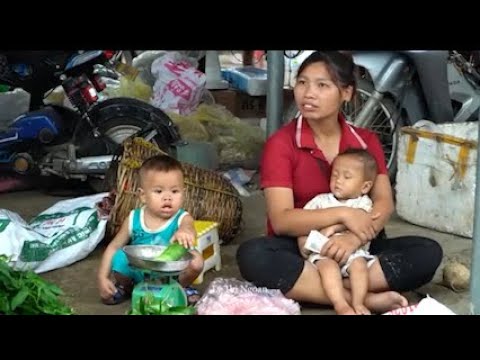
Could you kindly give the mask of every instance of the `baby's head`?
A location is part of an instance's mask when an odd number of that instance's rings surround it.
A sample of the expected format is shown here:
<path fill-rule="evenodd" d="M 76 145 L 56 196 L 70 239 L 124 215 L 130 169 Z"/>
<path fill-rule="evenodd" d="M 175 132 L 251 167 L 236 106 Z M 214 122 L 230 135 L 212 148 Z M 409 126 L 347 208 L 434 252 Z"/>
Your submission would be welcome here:
<path fill-rule="evenodd" d="M 173 157 L 166 155 L 157 155 L 148 159 L 144 162 L 139 170 L 139 195 L 142 202 L 151 214 L 163 218 L 167 219 L 174 215 L 179 210 L 183 203 L 184 189 L 184 184 L 183 169 L 181 163 Z"/>
<path fill-rule="evenodd" d="M 351 148 L 342 153 L 338 154 L 333 163 L 330 181 L 330 189 L 337 199 L 342 200 L 355 198 L 369 193 L 373 185 L 377 172 L 377 164 L 375 159 L 367 150 L 361 149 L 355 149 Z"/>

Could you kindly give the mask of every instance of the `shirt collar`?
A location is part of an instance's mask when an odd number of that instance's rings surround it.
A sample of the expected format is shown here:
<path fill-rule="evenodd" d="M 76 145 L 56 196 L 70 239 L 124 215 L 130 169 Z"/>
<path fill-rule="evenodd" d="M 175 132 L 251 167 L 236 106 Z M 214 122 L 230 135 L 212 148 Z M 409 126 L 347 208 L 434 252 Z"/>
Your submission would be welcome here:
<path fill-rule="evenodd" d="M 296 121 L 296 126 L 295 139 L 297 147 L 299 148 L 316 149 L 317 147 L 315 143 L 314 138 L 313 132 L 307 121 L 303 121 L 303 116 L 300 114 Z M 347 123 L 343 115 L 340 113 L 338 117 L 339 122 L 341 127 L 341 135 L 340 148 L 347 147 L 350 145 L 357 144 L 366 150 L 367 145 L 353 127 Z"/>

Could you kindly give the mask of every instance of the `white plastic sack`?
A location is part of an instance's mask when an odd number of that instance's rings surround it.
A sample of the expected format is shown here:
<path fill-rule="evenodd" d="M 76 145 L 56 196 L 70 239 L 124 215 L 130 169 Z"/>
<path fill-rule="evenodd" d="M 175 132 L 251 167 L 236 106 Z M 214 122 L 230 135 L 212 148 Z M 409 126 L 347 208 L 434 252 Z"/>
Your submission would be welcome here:
<path fill-rule="evenodd" d="M 152 105 L 166 112 L 171 112 L 183 115 L 187 115 L 193 112 L 199 104 L 206 85 L 206 75 L 197 69 L 195 61 L 177 52 L 170 52 L 153 61 L 151 71 L 156 80 L 153 89 L 153 97 L 151 101 Z"/>
<path fill-rule="evenodd" d="M 16 213 L 0 208 L 0 255 L 6 255 L 10 260 L 10 265 L 16 269 L 34 270 L 37 274 L 67 266 L 84 258 L 89 255 L 103 238 L 105 234 L 107 219 L 99 217 L 96 205 L 109 193 L 102 193 L 88 196 L 60 201 L 44 211 L 27 223 Z"/>
<path fill-rule="evenodd" d="M 30 103 L 30 94 L 24 90 L 19 88 L 16 88 L 11 91 L 0 93 L 0 127 L 5 126 L 9 124 L 17 117 L 29 111 Z"/>
<path fill-rule="evenodd" d="M 139 75 L 143 82 L 149 86 L 153 87 L 155 80 L 151 72 L 152 70 L 152 65 L 155 60 L 168 53 L 167 51 L 163 50 L 149 50 L 143 52 L 137 56 L 133 59 L 132 64 L 136 69 L 140 71 Z"/>

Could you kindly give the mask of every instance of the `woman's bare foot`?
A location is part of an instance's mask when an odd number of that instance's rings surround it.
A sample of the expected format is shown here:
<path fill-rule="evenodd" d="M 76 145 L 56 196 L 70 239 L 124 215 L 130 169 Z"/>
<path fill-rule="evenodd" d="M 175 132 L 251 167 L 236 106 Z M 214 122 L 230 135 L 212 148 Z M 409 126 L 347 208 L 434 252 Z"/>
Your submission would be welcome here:
<path fill-rule="evenodd" d="M 353 309 L 354 309 L 356 314 L 359 315 L 371 315 L 371 313 L 369 309 L 362 304 L 358 304 L 360 305 L 353 305 Z"/>
<path fill-rule="evenodd" d="M 338 316 L 339 315 L 354 315 L 356 314 L 354 309 L 346 302 L 344 303 L 334 304 L 334 309 Z"/>
<path fill-rule="evenodd" d="M 369 293 L 365 300 L 365 304 L 367 308 L 376 313 L 384 313 L 396 309 L 408 306 L 408 301 L 405 297 L 398 293 L 393 291 L 387 291 L 380 293 Z"/>

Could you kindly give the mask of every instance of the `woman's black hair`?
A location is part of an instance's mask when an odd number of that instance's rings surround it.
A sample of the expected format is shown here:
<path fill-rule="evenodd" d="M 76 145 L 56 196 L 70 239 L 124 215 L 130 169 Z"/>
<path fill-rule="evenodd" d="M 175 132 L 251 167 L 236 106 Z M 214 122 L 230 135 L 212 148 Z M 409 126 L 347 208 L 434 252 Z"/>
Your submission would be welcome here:
<path fill-rule="evenodd" d="M 356 86 L 356 66 L 351 55 L 345 52 L 339 51 L 315 51 L 310 56 L 305 59 L 298 69 L 297 78 L 301 75 L 304 70 L 310 65 L 316 63 L 321 62 L 325 64 L 330 75 L 334 83 L 339 87 L 344 88 L 349 86 L 353 86 L 353 95 L 355 94 Z"/>

